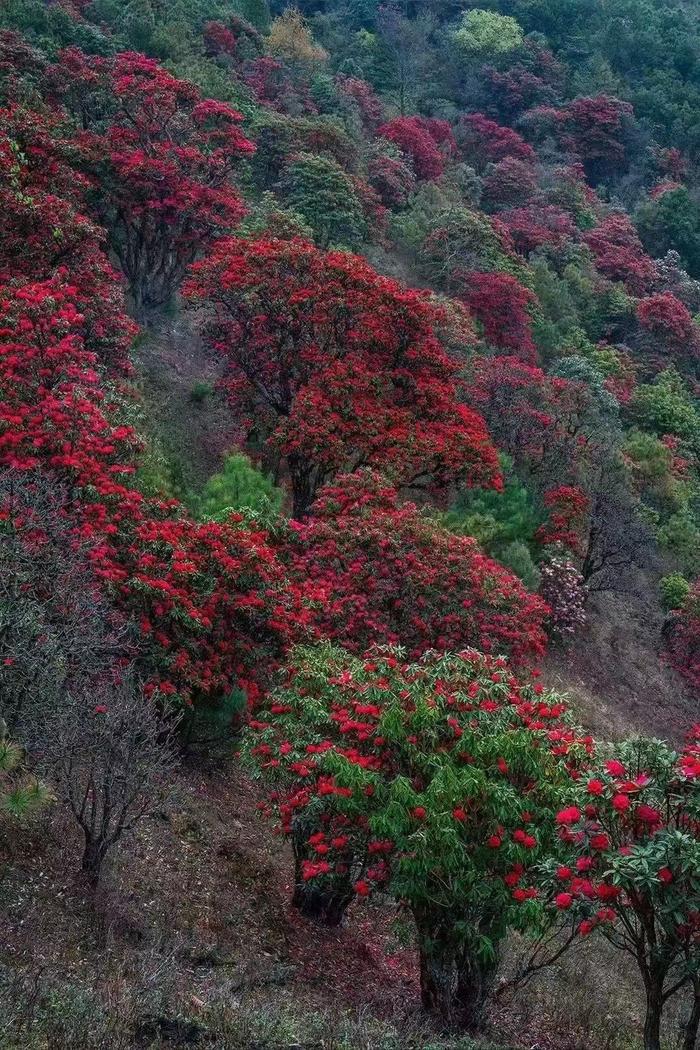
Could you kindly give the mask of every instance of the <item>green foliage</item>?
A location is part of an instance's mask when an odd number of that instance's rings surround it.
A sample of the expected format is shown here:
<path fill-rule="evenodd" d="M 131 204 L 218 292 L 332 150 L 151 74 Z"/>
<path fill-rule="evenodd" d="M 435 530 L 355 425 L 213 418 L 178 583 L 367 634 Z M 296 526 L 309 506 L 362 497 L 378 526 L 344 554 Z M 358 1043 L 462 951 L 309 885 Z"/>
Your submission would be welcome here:
<path fill-rule="evenodd" d="M 443 525 L 459 535 L 473 536 L 491 553 L 503 561 L 500 553 L 511 544 L 530 544 L 541 521 L 535 509 L 531 494 L 513 473 L 511 460 L 507 456 L 501 455 L 501 468 L 506 480 L 502 490 L 476 488 L 462 489 L 448 512 L 442 516 Z"/>
<path fill-rule="evenodd" d="M 191 400 L 196 404 L 201 404 L 211 398 L 214 388 L 210 382 L 200 381 L 193 385 L 190 394 Z"/>
<path fill-rule="evenodd" d="M 514 50 L 521 46 L 523 41 L 522 29 L 515 19 L 506 15 L 501 15 L 496 12 L 477 8 L 469 11 L 463 15 L 460 26 L 451 36 L 459 48 L 470 56 L 481 58 L 504 54 Z"/>
<path fill-rule="evenodd" d="M 294 824 L 322 830 L 309 837 L 309 846 L 326 845 L 303 864 L 303 880 L 336 880 L 349 862 L 361 864 L 363 877 L 355 883 L 357 892 L 366 894 L 375 883 L 409 905 L 416 921 L 422 964 L 448 982 L 436 995 L 435 1007 L 448 1016 L 454 993 L 448 974 L 473 982 L 492 971 L 500 942 L 511 924 L 537 925 L 541 911 L 535 895 L 524 888 L 526 866 L 545 855 L 562 792 L 569 789 L 571 768 L 587 750 L 560 697 L 516 682 L 503 661 L 469 651 L 459 655 L 428 653 L 419 664 L 403 665 L 401 649 L 381 648 L 360 659 L 325 644 L 293 651 L 286 681 L 265 704 L 245 742 L 246 755 L 262 770 L 284 830 L 291 834 Z M 433 986 L 423 971 L 423 994 Z"/>
<path fill-rule="evenodd" d="M 227 456 L 222 472 L 209 478 L 198 501 L 199 512 L 202 517 L 213 518 L 220 518 L 227 515 L 230 511 L 279 512 L 283 497 L 282 491 L 275 486 L 272 480 L 253 467 L 248 457 L 240 452 Z"/>
<path fill-rule="evenodd" d="M 672 250 L 679 252 L 683 266 L 692 277 L 700 278 L 700 205 L 691 197 L 687 188 L 682 187 L 664 193 L 643 203 L 637 211 L 636 220 L 640 236 L 647 251 L 657 258 Z"/>
<path fill-rule="evenodd" d="M 503 272 L 521 277 L 523 267 L 505 252 L 502 241 L 486 215 L 463 207 L 434 207 L 439 200 L 430 201 L 430 195 L 419 191 L 412 200 L 409 210 L 394 221 L 394 232 L 408 245 L 417 238 L 418 258 L 423 275 L 449 291 L 456 273 L 470 270 Z"/>
<path fill-rule="evenodd" d="M 335 161 L 327 157 L 301 152 L 286 166 L 279 184 L 280 192 L 290 209 L 298 213 L 313 231 L 315 240 L 319 247 L 341 246 L 356 247 L 367 235 L 367 228 L 361 204 L 356 194 L 352 180 Z"/>
<path fill-rule="evenodd" d="M 700 414 L 696 401 L 691 395 L 683 379 L 673 366 L 662 371 L 651 383 L 640 385 L 635 393 L 631 409 L 643 428 L 661 435 L 668 434 L 677 436 L 687 442 L 696 452 L 700 452 Z"/>
<path fill-rule="evenodd" d="M 660 589 L 663 608 L 668 611 L 680 608 L 683 604 L 690 591 L 690 585 L 687 579 L 679 572 L 674 572 L 662 578 L 660 582 Z"/>
<path fill-rule="evenodd" d="M 4 811 L 11 819 L 19 821 L 36 813 L 47 804 L 51 797 L 46 787 L 26 771 L 25 754 L 24 749 L 8 737 L 4 723 L 0 718 L 0 811 Z"/>
<path fill-rule="evenodd" d="M 499 549 L 495 555 L 501 563 L 517 575 L 529 590 L 536 591 L 540 583 L 540 574 L 534 562 L 527 544 L 521 541 L 513 541 Z"/>
<path fill-rule="evenodd" d="M 275 194 L 267 190 L 257 200 L 244 221 L 240 229 L 241 235 L 253 238 L 266 237 L 288 240 L 298 237 L 313 241 L 314 231 L 298 211 L 282 207 Z"/>

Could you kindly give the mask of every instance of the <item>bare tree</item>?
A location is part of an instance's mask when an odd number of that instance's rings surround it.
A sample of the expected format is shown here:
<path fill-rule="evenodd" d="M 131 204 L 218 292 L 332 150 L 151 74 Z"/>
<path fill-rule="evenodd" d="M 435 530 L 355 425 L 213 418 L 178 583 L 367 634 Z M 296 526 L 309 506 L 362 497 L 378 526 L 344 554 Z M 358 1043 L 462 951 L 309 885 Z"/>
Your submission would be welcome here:
<path fill-rule="evenodd" d="M 581 570 L 589 592 L 604 591 L 623 593 L 633 586 L 633 570 L 653 568 L 656 555 L 653 532 L 641 514 L 639 504 L 628 491 L 621 463 L 613 458 L 601 466 L 598 481 L 591 498 L 588 533 L 585 542 L 584 556 Z"/>
<path fill-rule="evenodd" d="M 402 116 L 415 109 L 415 92 L 425 88 L 426 76 L 431 59 L 430 39 L 435 26 L 435 20 L 430 11 L 423 10 L 414 18 L 407 17 L 407 3 L 391 2 L 379 8 L 377 23 L 379 33 L 392 65 L 392 78 L 396 93 L 397 105 Z"/>
<path fill-rule="evenodd" d="M 67 487 L 57 479 L 40 473 L 5 470 L 0 471 L 0 704 L 0 714 L 12 736 L 19 735 L 30 751 L 43 740 L 44 710 L 59 702 L 64 691 L 97 676 L 104 678 L 107 669 L 126 655 L 129 661 L 135 654 L 132 629 L 113 609 L 91 571 L 88 544 L 79 537 L 77 515 Z"/>
<path fill-rule="evenodd" d="M 109 682 L 101 687 L 68 692 L 47 718 L 47 740 L 41 763 L 59 798 L 64 802 L 84 834 L 82 869 L 93 886 L 98 883 L 105 859 L 114 846 L 139 822 L 162 807 L 171 791 L 171 774 L 176 764 L 175 734 L 178 718 L 155 697 L 145 697 L 140 686 L 129 672 L 120 684 Z"/>

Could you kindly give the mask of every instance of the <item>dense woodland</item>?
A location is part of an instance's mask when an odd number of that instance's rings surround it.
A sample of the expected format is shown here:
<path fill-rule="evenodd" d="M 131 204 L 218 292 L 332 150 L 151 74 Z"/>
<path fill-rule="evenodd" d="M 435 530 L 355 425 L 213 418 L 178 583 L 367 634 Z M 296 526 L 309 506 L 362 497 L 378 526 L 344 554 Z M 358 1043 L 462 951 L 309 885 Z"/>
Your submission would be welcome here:
<path fill-rule="evenodd" d="M 200 1047 L 406 1050 L 698 1050 L 700 1024 L 700 8 L 686 0 L 206 0 L 0 0 L 0 1047 L 15 1050 Z"/>

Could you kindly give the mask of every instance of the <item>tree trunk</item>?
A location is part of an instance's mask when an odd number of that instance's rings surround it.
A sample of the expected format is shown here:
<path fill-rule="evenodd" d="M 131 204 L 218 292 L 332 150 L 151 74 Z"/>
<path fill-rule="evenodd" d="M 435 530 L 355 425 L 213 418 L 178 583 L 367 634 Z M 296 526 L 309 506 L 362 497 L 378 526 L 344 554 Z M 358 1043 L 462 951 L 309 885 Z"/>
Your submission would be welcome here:
<path fill-rule="evenodd" d="M 293 504 L 293 516 L 295 520 L 300 521 L 307 517 L 315 496 L 315 487 L 312 480 L 313 469 L 302 457 L 291 455 L 288 459 L 289 472 L 292 490 Z"/>
<path fill-rule="evenodd" d="M 700 980 L 695 986 L 693 1002 L 690 1016 L 683 1029 L 684 1036 L 683 1045 L 683 1050 L 696 1050 L 698 1037 L 698 1032 L 700 1028 Z"/>
<path fill-rule="evenodd" d="M 106 845 L 103 841 L 94 839 L 86 835 L 85 838 L 85 844 L 81 864 L 81 868 L 92 887 L 96 887 L 99 882 L 102 866 L 106 855 L 107 849 Z"/>
<path fill-rule="evenodd" d="M 447 1026 L 473 1032 L 479 1031 L 483 1024 L 485 1007 L 495 978 L 498 964 L 497 954 L 490 958 L 483 958 L 470 951 L 463 941 L 455 936 L 453 924 L 444 916 L 435 917 L 428 914 L 416 914 L 420 962 L 421 997 L 424 1008 L 442 1019 Z"/>
<path fill-rule="evenodd" d="M 355 892 L 350 874 L 344 876 L 336 873 L 322 885 L 316 879 L 305 881 L 302 876 L 302 862 L 313 858 L 306 844 L 307 832 L 293 832 L 292 841 L 295 863 L 295 884 L 292 904 L 303 916 L 326 926 L 335 927 L 342 923 L 346 910 L 354 898 Z"/>
<path fill-rule="evenodd" d="M 647 987 L 646 992 L 646 1012 L 644 1030 L 644 1050 L 661 1050 L 661 1022 L 663 1007 L 663 1001 L 661 988 L 654 984 Z"/>

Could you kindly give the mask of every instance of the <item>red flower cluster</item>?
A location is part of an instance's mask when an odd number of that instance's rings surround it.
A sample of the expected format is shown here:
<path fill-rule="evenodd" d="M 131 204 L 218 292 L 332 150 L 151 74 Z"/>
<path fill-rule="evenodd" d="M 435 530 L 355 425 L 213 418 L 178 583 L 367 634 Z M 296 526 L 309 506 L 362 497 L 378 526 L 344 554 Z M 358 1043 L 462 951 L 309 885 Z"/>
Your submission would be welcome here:
<path fill-rule="evenodd" d="M 445 158 L 456 153 L 456 146 L 450 126 L 446 121 L 415 116 L 396 118 L 380 126 L 377 130 L 377 134 L 398 146 L 403 153 L 411 159 L 417 178 L 421 180 L 429 180 L 437 178 L 444 172 Z"/>
<path fill-rule="evenodd" d="M 119 259 L 138 308 L 161 304 L 172 297 L 188 265 L 215 237 L 234 228 L 243 216 L 243 205 L 230 180 L 240 157 L 255 149 L 240 131 L 241 114 L 225 103 L 202 99 L 194 85 L 177 79 L 153 60 L 130 52 L 110 58 L 88 57 L 74 47 L 61 54 L 59 62 L 46 72 L 46 90 L 50 98 L 74 113 L 85 130 L 73 142 L 77 161 L 94 182 L 93 202 L 97 217 L 107 230 L 111 248 Z"/>
<path fill-rule="evenodd" d="M 419 484 L 437 491 L 456 479 L 491 484 L 497 480 L 497 458 L 480 415 L 459 402 L 460 382 L 457 368 L 435 335 L 445 315 L 425 294 L 378 275 L 362 258 L 342 252 L 324 252 L 304 241 L 224 239 L 217 244 L 207 259 L 194 265 L 184 293 L 196 305 L 202 305 L 203 333 L 230 365 L 225 384 L 245 437 L 252 424 L 287 461 L 296 516 L 303 518 L 323 481 L 359 462 L 382 469 L 399 482 Z"/>
<path fill-rule="evenodd" d="M 354 652 L 361 652 L 376 640 L 404 645 L 413 658 L 429 649 L 456 650 L 472 645 L 488 653 L 509 653 L 516 662 L 532 664 L 544 651 L 545 639 L 542 625 L 548 609 L 540 599 L 526 591 L 518 579 L 482 553 L 473 539 L 449 533 L 410 503 L 400 504 L 396 490 L 377 475 L 364 473 L 342 477 L 320 492 L 308 523 L 294 529 L 287 554 L 290 575 L 311 608 L 307 615 L 319 636 L 331 638 Z"/>

